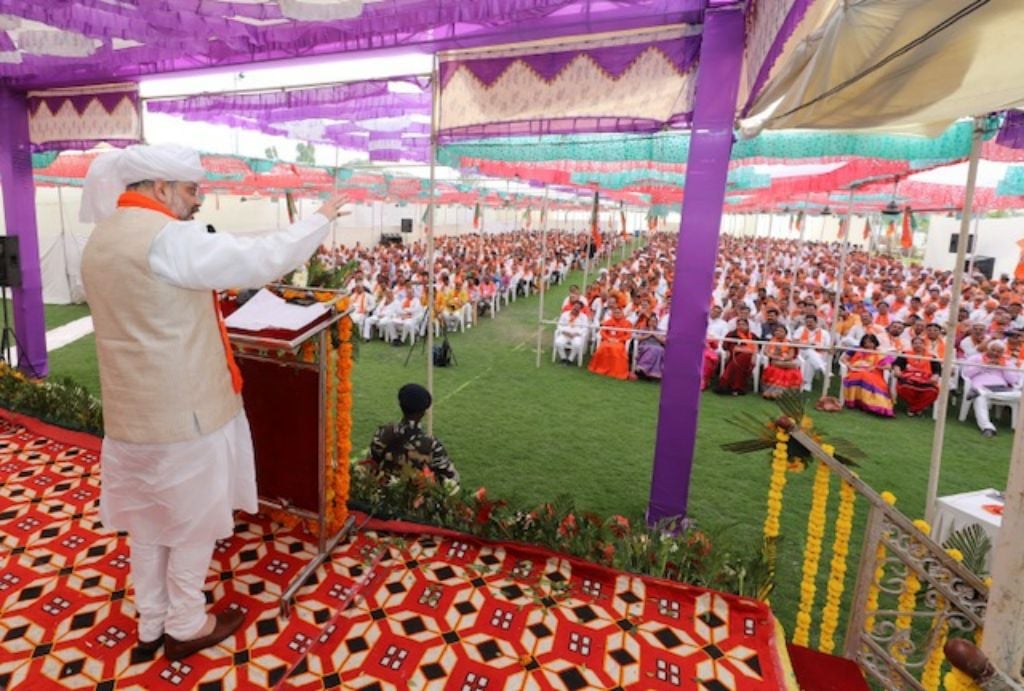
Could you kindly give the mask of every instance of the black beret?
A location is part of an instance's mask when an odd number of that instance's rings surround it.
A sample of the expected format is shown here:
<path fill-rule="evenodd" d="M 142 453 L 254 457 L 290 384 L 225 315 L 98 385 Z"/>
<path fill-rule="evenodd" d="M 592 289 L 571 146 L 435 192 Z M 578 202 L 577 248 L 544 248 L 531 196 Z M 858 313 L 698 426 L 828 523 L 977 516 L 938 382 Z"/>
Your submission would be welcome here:
<path fill-rule="evenodd" d="M 399 405 L 404 414 L 413 414 L 424 412 L 431 407 L 432 399 L 430 392 L 424 387 L 418 384 L 410 383 L 401 387 L 398 394 Z"/>

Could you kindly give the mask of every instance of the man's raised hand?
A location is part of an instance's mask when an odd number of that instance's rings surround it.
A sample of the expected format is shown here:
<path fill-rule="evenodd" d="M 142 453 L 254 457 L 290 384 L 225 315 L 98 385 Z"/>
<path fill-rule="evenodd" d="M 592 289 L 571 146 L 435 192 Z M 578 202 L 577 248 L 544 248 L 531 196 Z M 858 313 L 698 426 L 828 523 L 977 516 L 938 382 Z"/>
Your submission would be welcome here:
<path fill-rule="evenodd" d="M 327 218 L 332 220 L 340 216 L 347 215 L 349 212 L 342 212 L 342 207 L 350 201 L 346 194 L 336 194 L 326 200 L 317 212 Z"/>

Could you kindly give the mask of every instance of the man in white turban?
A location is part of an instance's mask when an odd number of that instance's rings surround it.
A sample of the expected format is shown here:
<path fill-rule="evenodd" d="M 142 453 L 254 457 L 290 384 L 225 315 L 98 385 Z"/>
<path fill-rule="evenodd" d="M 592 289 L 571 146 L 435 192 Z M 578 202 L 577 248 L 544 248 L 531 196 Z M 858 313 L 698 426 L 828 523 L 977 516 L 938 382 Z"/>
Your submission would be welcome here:
<path fill-rule="evenodd" d="M 254 237 L 212 232 L 192 218 L 200 207 L 199 184 L 205 175 L 197 152 L 174 146 L 137 146 L 97 157 L 86 176 L 81 217 L 98 223 L 83 253 L 82 274 L 95 328 L 105 423 L 101 460 L 101 520 L 108 529 L 128 532 L 141 649 L 154 655 L 162 643 L 168 658 L 178 660 L 221 641 L 240 627 L 243 617 L 239 609 L 206 614 L 203 586 L 216 540 L 233 534 L 233 509 L 257 511 L 253 445 L 240 394 L 241 380 L 226 337 L 214 290 L 261 286 L 302 264 L 320 246 L 345 199 L 331 198 L 315 214 L 279 232 Z"/>

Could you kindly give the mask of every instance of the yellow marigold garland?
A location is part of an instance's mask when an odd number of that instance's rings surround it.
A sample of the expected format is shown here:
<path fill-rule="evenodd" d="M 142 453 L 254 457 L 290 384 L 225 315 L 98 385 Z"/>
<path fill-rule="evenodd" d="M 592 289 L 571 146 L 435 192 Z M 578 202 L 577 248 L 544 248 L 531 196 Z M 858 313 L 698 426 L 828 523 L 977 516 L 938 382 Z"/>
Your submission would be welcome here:
<path fill-rule="evenodd" d="M 767 510 L 763 528 L 766 558 L 770 567 L 774 569 L 776 558 L 776 542 L 780 533 L 780 518 L 782 507 L 783 492 L 787 481 L 788 455 L 788 446 L 789 436 L 784 430 L 779 429 L 776 434 L 777 441 L 772 456 L 772 470 L 767 501 Z"/>
<path fill-rule="evenodd" d="M 921 684 L 927 691 L 937 691 L 939 687 L 942 666 L 945 660 L 944 647 L 947 639 L 949 628 L 948 618 L 943 617 L 937 621 L 937 630 L 934 638 L 935 642 L 926 660 L 922 671 Z M 955 549 L 948 549 L 947 553 L 958 562 L 963 562 L 963 554 Z M 947 603 L 943 597 L 937 597 L 936 602 L 936 611 L 940 612 L 945 609 Z"/>
<path fill-rule="evenodd" d="M 818 572 L 822 541 L 825 529 L 827 502 L 829 492 L 830 470 L 826 464 L 819 462 L 816 467 L 811 508 L 808 517 L 807 539 L 805 545 L 800 599 L 793 639 L 795 644 L 807 647 L 809 643 L 811 616 L 816 590 L 815 580 Z M 823 446 L 824 450 L 831 455 L 832 451 L 831 447 Z"/>
<path fill-rule="evenodd" d="M 875 557 L 876 569 L 868 591 L 865 605 L 865 609 L 868 614 L 865 620 L 865 632 L 870 633 L 874 631 L 875 619 L 874 613 L 878 611 L 878 602 L 880 591 L 880 584 L 885 574 L 885 559 L 887 551 L 884 542 L 880 539 L 876 548 Z M 895 505 L 897 499 L 891 492 L 883 491 L 880 498 L 890 505 Z"/>
<path fill-rule="evenodd" d="M 832 549 L 833 554 L 829 579 L 827 584 L 826 603 L 823 609 L 819 639 L 819 651 L 831 654 L 835 649 L 834 634 L 838 627 L 842 595 L 844 591 L 850 540 L 852 530 L 856 496 L 856 491 L 850 483 L 843 480 L 840 484 L 840 497 L 835 526 L 835 536 Z"/>

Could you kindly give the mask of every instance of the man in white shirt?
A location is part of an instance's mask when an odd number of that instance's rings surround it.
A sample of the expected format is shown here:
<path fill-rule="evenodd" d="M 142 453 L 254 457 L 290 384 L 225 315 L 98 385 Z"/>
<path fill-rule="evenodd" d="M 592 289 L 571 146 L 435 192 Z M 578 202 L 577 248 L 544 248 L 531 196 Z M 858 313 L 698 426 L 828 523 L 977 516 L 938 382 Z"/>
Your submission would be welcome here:
<path fill-rule="evenodd" d="M 384 330 L 386 339 L 393 343 L 399 343 L 413 339 L 415 330 L 419 324 L 424 311 L 421 301 L 409 294 L 398 297 L 392 302 L 395 306 L 390 315 L 384 315 L 380 322 L 380 327 Z"/>
<path fill-rule="evenodd" d="M 723 310 L 720 305 L 716 304 L 711 307 L 706 333 L 707 339 L 721 342 L 730 330 L 729 323 L 722 318 Z"/>
<path fill-rule="evenodd" d="M 369 336 L 364 330 L 364 323 L 368 316 L 372 313 L 376 303 L 374 296 L 366 291 L 362 282 L 357 282 L 353 284 L 352 293 L 350 297 L 350 303 L 352 310 L 350 315 L 358 333 L 362 334 L 364 340 L 368 342 Z"/>
<path fill-rule="evenodd" d="M 571 362 L 578 359 L 581 355 L 586 342 L 589 321 L 582 309 L 583 303 L 578 300 L 572 304 L 569 311 L 563 312 L 559 318 L 555 335 L 554 346 L 559 357 L 562 362 Z"/>
<path fill-rule="evenodd" d="M 252 439 L 240 395 L 242 381 L 220 320 L 215 290 L 261 286 L 308 260 L 324 239 L 344 200 L 339 196 L 326 201 L 317 213 L 279 232 L 255 236 L 208 232 L 206 225 L 192 219 L 200 207 L 199 184 L 205 176 L 198 153 L 178 146 L 135 146 L 99 155 L 91 164 L 84 184 L 81 220 L 97 224 L 82 255 L 82 273 L 95 327 L 105 426 L 101 458 L 103 478 L 99 515 L 106 529 L 128 532 L 136 608 L 139 614 L 139 650 L 152 655 L 163 644 L 167 658 L 175 662 L 225 639 L 240 627 L 245 616 L 235 608 L 208 616 L 203 589 L 216 540 L 233 535 L 233 509 L 258 510 Z"/>
<path fill-rule="evenodd" d="M 368 340 L 372 337 L 373 329 L 377 327 L 379 332 L 389 343 L 393 340 L 392 336 L 385 327 L 385 324 L 396 316 L 398 304 L 393 295 L 391 289 L 385 289 L 382 298 L 377 304 L 372 313 L 363 321 L 363 336 L 364 340 Z"/>
<path fill-rule="evenodd" d="M 802 366 L 804 383 L 802 390 L 807 391 L 811 390 L 815 375 L 819 372 L 825 374 L 831 362 L 828 349 L 831 343 L 831 339 L 829 333 L 819 327 L 817 317 L 813 315 L 807 315 L 804 320 L 804 325 L 800 327 L 794 332 L 793 341 L 810 347 L 800 348 L 799 353 L 803 362 Z"/>

